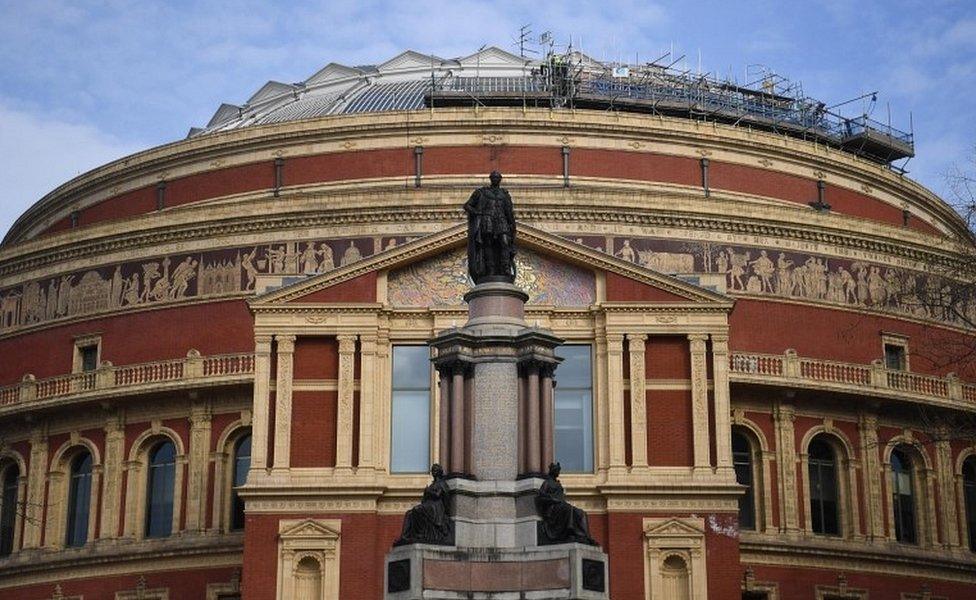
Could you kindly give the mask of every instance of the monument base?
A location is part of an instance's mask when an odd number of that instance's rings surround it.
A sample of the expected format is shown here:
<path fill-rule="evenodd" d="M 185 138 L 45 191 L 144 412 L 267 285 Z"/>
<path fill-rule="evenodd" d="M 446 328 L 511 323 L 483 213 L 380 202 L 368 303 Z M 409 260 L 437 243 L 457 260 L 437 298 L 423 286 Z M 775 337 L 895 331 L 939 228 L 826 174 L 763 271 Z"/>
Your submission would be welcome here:
<path fill-rule="evenodd" d="M 547 546 L 516 548 L 462 548 L 419 544 L 395 548 L 386 556 L 385 587 L 385 600 L 469 600 L 473 599 L 494 600 L 603 600 L 607 599 L 607 557 L 598 547 L 573 543 Z"/>

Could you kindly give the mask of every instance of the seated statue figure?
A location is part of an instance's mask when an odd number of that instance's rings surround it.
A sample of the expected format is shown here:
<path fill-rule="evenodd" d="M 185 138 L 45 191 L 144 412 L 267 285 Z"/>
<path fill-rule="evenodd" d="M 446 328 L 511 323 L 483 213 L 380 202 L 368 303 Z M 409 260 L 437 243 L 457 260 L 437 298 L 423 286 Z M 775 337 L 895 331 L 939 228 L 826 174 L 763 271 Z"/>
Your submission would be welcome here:
<path fill-rule="evenodd" d="M 405 515 L 401 535 L 393 544 L 397 546 L 421 543 L 441 545 L 453 545 L 454 541 L 453 524 L 448 515 L 448 509 L 450 497 L 450 490 L 442 467 L 438 464 L 433 464 L 430 470 L 433 480 L 425 489 L 421 503 L 410 509 Z"/>
<path fill-rule="evenodd" d="M 589 533 L 587 515 L 583 510 L 573 506 L 566 501 L 564 487 L 557 481 L 562 466 L 558 462 L 549 464 L 547 477 L 539 490 L 535 501 L 537 510 L 542 520 L 539 527 L 539 544 L 543 545 L 575 542 L 591 545 L 597 545 Z"/>

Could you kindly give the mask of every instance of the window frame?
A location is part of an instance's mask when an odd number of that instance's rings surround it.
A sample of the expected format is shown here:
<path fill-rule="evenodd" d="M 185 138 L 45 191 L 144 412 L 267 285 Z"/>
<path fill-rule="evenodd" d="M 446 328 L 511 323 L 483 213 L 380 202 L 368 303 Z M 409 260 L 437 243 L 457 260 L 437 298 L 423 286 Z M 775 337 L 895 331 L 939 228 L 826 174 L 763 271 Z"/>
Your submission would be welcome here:
<path fill-rule="evenodd" d="M 919 500 L 916 462 L 919 457 L 911 456 L 904 450 L 901 444 L 892 449 L 889 459 L 889 469 L 890 495 L 892 504 L 892 536 L 899 543 L 921 546 Z M 907 514 L 911 517 L 912 540 L 904 540 L 904 515 L 906 511 L 899 496 L 909 496 L 911 503 Z M 900 493 L 899 473 L 909 476 L 909 494 Z M 896 471 L 894 461 L 896 457 L 902 470 Z M 907 462 L 907 469 L 903 466 Z"/>
<path fill-rule="evenodd" d="M 74 338 L 73 349 L 72 373 L 92 372 L 98 369 L 102 361 L 102 338 L 100 333 L 79 335 Z M 95 347 L 96 358 L 94 369 L 84 369 L 84 349 Z"/>
<path fill-rule="evenodd" d="M 448 408 L 435 403 L 435 393 L 438 389 L 437 375 L 430 358 L 430 348 L 424 341 L 404 339 L 391 342 L 389 354 L 389 409 L 390 421 L 388 429 L 388 444 L 389 450 L 386 457 L 389 464 L 389 471 L 391 475 L 415 475 L 428 472 L 435 455 L 435 445 L 434 426 L 439 412 Z M 394 417 L 396 397 L 398 391 L 407 392 L 427 392 L 427 454 L 426 463 L 423 467 L 416 470 L 399 470 L 394 467 L 394 429 L 396 425 Z M 427 349 L 428 378 L 426 388 L 408 387 L 397 387 L 395 380 L 395 369 L 396 351 L 397 347 L 414 347 Z M 442 456 L 437 460 L 443 460 Z"/>
<path fill-rule="evenodd" d="M 94 456 L 86 449 L 82 449 L 74 454 L 68 463 L 69 467 L 67 471 L 67 495 L 66 518 L 64 534 L 64 546 L 69 547 L 82 547 L 90 541 L 92 531 L 91 515 L 94 478 Z M 87 496 L 84 500 L 83 510 L 79 510 L 78 503 L 83 499 L 79 494 L 80 482 L 83 477 L 87 479 Z M 84 517 L 84 535 L 77 539 L 73 537 L 79 515 Z M 88 469 L 86 474 L 76 474 L 84 458 L 88 459 Z"/>
<path fill-rule="evenodd" d="M 826 434 L 821 433 L 813 437 L 807 446 L 806 470 L 809 483 L 808 506 L 811 518 L 810 529 L 813 534 L 832 537 L 842 537 L 844 533 L 844 497 L 841 473 L 841 457 L 834 443 L 825 438 Z M 822 445 L 830 456 L 829 467 L 832 471 L 833 479 L 833 505 L 833 520 L 836 530 L 831 532 L 825 530 L 825 510 L 823 498 L 814 498 L 815 479 L 813 475 L 815 467 L 818 474 L 817 480 L 822 481 L 823 470 L 827 467 L 825 459 L 813 458 L 810 448 L 815 444 Z M 813 515 L 819 513 L 822 531 L 817 531 Z M 818 499 L 820 503 L 819 510 L 815 510 L 814 504 Z"/>
<path fill-rule="evenodd" d="M 20 533 L 22 521 L 21 511 L 17 511 L 17 506 L 23 502 L 23 495 L 25 488 L 25 476 L 22 462 L 11 456 L 0 456 L 0 524 L 1 526 L 3 517 L 7 517 L 11 520 L 9 532 L 9 551 L 2 551 L 4 545 L 1 537 L 0 540 L 0 559 L 11 555 L 17 551 L 20 544 Z M 14 481 L 12 487 L 14 491 L 12 509 L 8 504 L 7 492 L 8 488 L 7 479 L 14 472 Z M 0 526 L 0 537 L 4 530 Z"/>
<path fill-rule="evenodd" d="M 886 369 L 891 370 L 910 372 L 909 337 L 901 334 L 886 332 L 882 332 L 881 337 L 882 363 Z M 888 364 L 888 346 L 900 348 L 902 352 L 902 364 L 900 368 L 891 368 Z"/>
<path fill-rule="evenodd" d="M 564 474 L 571 474 L 590 475 L 596 473 L 596 448 L 597 438 L 595 429 L 596 417 L 596 366 L 595 345 L 592 340 L 567 340 L 561 345 L 555 348 L 555 353 L 558 357 L 560 348 L 586 346 L 589 351 L 589 388 L 569 387 L 560 383 L 559 370 L 562 365 L 556 367 L 554 376 L 553 405 L 554 414 L 557 410 L 560 391 L 589 390 L 589 410 L 582 410 L 581 414 L 587 416 L 581 428 L 583 440 L 583 446 L 586 450 L 583 460 L 583 470 L 574 470 L 566 467 L 566 463 L 559 455 L 558 431 L 559 432 L 558 420 L 553 413 L 553 453 L 554 459 L 562 464 Z"/>
<path fill-rule="evenodd" d="M 732 427 L 731 436 L 736 436 L 742 439 L 745 443 L 748 449 L 748 462 L 750 477 L 750 482 L 745 493 L 739 499 L 739 528 L 748 531 L 759 531 L 759 517 L 757 490 L 756 449 L 750 436 L 738 427 Z M 751 496 L 752 526 L 744 528 L 742 525 L 741 514 L 742 509 L 741 504 L 743 498 L 748 495 Z M 733 470 L 736 474 L 736 482 L 740 485 L 746 485 L 738 481 L 738 469 L 736 469 L 736 453 L 735 448 L 734 440 L 730 445 L 732 448 Z"/>
<path fill-rule="evenodd" d="M 970 552 L 976 553 L 976 454 L 970 454 L 961 461 L 959 474 L 960 482 L 963 530 L 967 537 L 967 546 Z M 972 481 L 967 482 L 966 473 L 967 465 L 971 465 L 973 476 Z"/>
<path fill-rule="evenodd" d="M 240 527 L 236 527 L 237 502 L 241 500 L 237 492 L 238 466 L 240 458 L 240 448 L 244 440 L 248 439 L 253 444 L 252 431 L 248 428 L 244 431 L 240 432 L 230 444 L 229 465 L 229 506 L 226 530 L 232 532 L 244 531 L 246 517 L 242 500 L 241 503 L 241 520 Z M 248 467 L 244 473 L 244 483 L 246 483 L 247 473 L 250 469 L 252 448 L 248 449 Z"/>
<path fill-rule="evenodd" d="M 177 502 L 176 497 L 181 494 L 181 490 L 177 487 L 177 477 L 176 470 L 178 459 L 178 447 L 171 439 L 164 439 L 156 442 L 147 450 L 145 508 L 143 528 L 143 538 L 165 539 L 172 536 L 176 530 L 174 521 L 177 514 L 176 506 Z M 155 474 L 154 469 L 164 468 L 169 466 L 172 470 L 172 486 L 170 504 L 169 524 L 166 534 L 156 535 L 151 533 L 153 523 L 154 485 L 153 479 Z M 172 447 L 172 461 L 153 466 L 154 456 L 158 454 L 167 443 Z"/>

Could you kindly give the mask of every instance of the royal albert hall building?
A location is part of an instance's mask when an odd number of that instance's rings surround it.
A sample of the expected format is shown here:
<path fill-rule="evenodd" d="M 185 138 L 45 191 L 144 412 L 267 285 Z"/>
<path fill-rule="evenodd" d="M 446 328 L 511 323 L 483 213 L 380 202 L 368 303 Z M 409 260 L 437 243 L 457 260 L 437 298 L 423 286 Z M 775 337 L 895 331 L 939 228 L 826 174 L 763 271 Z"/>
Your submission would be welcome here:
<path fill-rule="evenodd" d="M 864 118 L 842 119 L 812 100 L 783 92 L 771 77 L 750 89 L 649 65 L 611 68 L 577 53 L 529 61 L 491 46 L 465 58 L 445 59 L 407 51 L 381 64 L 352 67 L 331 63 L 300 84 L 266 83 L 242 106 L 226 104 L 184 140 L 140 152 L 80 175 L 43 197 L 17 220 L 0 248 L 0 597 L 13 600 L 377 600 L 384 595 L 384 558 L 400 531 L 404 512 L 419 500 L 447 422 L 427 339 L 467 319 L 464 202 L 497 169 L 513 198 L 519 223 L 518 284 L 529 296 L 525 318 L 565 340 L 555 378 L 554 447 L 570 502 L 587 511 L 593 535 L 608 556 L 612 599 L 963 600 L 976 597 L 976 448 L 965 426 L 976 414 L 976 369 L 950 354 L 976 344 L 966 324 L 976 305 L 966 301 L 961 312 L 925 301 L 953 294 L 952 265 L 975 250 L 965 223 L 944 201 L 890 166 L 913 153 L 912 137 Z"/>

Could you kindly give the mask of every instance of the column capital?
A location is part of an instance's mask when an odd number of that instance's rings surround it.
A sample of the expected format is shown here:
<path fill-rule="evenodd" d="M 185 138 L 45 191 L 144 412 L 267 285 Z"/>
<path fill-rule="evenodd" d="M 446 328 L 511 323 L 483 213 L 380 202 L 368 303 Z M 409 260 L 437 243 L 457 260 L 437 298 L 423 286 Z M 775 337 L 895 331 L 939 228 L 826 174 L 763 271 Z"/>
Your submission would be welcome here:
<path fill-rule="evenodd" d="M 293 352 L 297 336 L 293 335 L 284 335 L 278 334 L 274 336 L 277 343 L 277 349 L 279 353 L 286 353 Z"/>
<path fill-rule="evenodd" d="M 648 335 L 643 333 L 629 333 L 625 335 L 628 343 L 641 342 L 646 342 L 648 338 Z M 643 349 L 639 350 L 643 352 Z"/>
<path fill-rule="evenodd" d="M 268 334 L 255 334 L 254 338 L 256 346 L 269 345 L 272 341 L 274 335 Z"/>
<path fill-rule="evenodd" d="M 339 344 L 339 353 L 353 353 L 355 350 L 355 343 L 357 339 L 357 334 L 338 334 L 336 338 Z"/>
<path fill-rule="evenodd" d="M 700 333 L 692 333 L 687 335 L 687 339 L 693 343 L 697 342 L 704 343 L 708 338 L 708 334 Z"/>
<path fill-rule="evenodd" d="M 730 336 L 726 333 L 711 333 L 710 337 L 713 344 L 713 348 L 717 345 L 727 345 Z"/>

